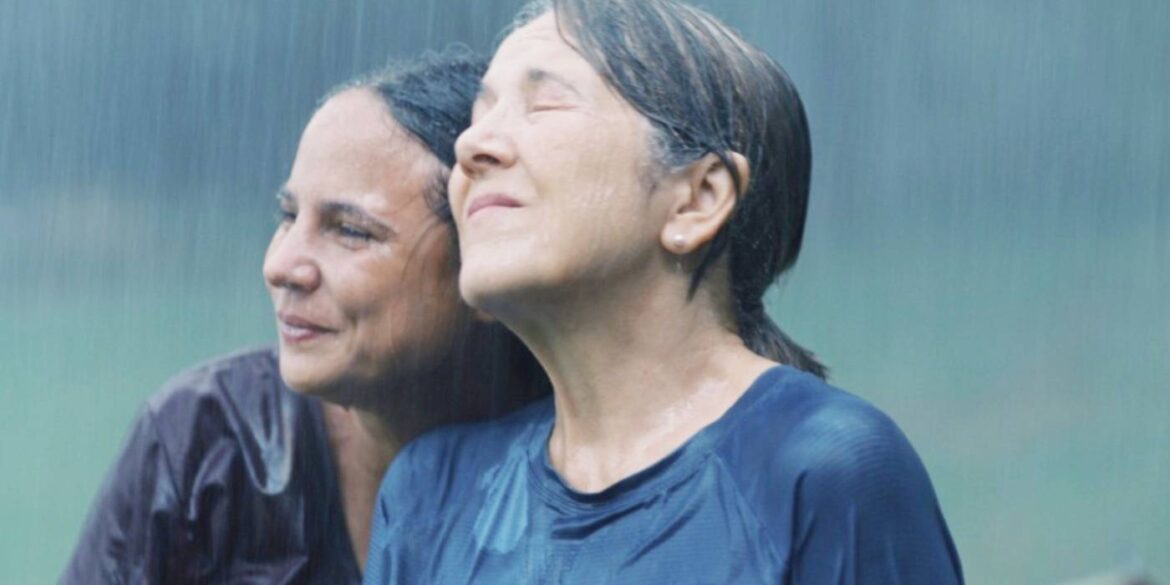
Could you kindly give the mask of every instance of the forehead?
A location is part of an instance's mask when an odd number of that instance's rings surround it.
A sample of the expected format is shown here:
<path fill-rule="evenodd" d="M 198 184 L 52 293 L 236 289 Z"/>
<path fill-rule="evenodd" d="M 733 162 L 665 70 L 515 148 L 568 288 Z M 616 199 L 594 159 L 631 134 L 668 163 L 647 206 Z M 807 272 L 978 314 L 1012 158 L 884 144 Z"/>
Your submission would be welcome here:
<path fill-rule="evenodd" d="M 498 48 L 484 79 L 485 84 L 491 85 L 493 81 L 523 81 L 528 78 L 529 68 L 536 67 L 578 79 L 588 77 L 600 78 L 585 59 L 567 42 L 558 29 L 554 13 L 550 10 L 508 35 Z"/>
<path fill-rule="evenodd" d="M 337 162 L 357 163 L 376 158 L 385 158 L 404 147 L 409 140 L 404 131 L 400 128 L 378 96 L 365 89 L 350 89 L 331 97 L 314 114 L 304 131 L 298 151 L 298 157 L 310 156 L 333 159 Z"/>
<path fill-rule="evenodd" d="M 427 150 L 395 122 L 381 98 L 368 89 L 351 89 L 333 96 L 316 112 L 304 131 L 287 186 L 298 198 L 321 197 L 352 199 L 377 212 L 381 207 L 388 211 L 405 203 L 407 198 L 420 198 L 424 190 L 428 189 L 441 163 Z"/>

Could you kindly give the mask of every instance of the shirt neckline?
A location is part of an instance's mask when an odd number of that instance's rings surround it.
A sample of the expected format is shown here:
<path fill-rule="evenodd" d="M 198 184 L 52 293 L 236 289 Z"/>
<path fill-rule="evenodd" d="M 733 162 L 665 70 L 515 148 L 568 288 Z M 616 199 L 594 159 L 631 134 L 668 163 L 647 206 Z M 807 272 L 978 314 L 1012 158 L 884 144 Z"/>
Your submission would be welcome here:
<path fill-rule="evenodd" d="M 770 387 L 776 386 L 794 371 L 790 366 L 776 365 L 762 372 L 723 415 L 696 433 L 676 449 L 662 459 L 598 492 L 581 492 L 570 487 L 552 466 L 547 447 L 555 419 L 554 401 L 550 399 L 539 424 L 535 425 L 528 439 L 528 473 L 535 492 L 556 504 L 582 510 L 594 510 L 640 502 L 680 483 L 698 471 L 735 421 L 739 419 L 767 394 Z"/>

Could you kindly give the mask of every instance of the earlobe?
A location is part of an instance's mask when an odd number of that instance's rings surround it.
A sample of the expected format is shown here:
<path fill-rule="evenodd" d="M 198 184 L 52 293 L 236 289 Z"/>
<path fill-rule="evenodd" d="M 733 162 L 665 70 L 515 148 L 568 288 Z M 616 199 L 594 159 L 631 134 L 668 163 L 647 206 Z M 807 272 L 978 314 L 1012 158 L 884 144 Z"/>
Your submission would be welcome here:
<path fill-rule="evenodd" d="M 746 158 L 735 152 L 726 152 L 727 158 L 739 174 L 738 185 L 730 168 L 716 154 L 708 154 L 691 164 L 682 172 L 686 174 L 684 185 L 680 185 L 678 195 L 660 237 L 662 245 L 673 254 L 689 254 L 711 241 L 731 217 L 739 197 L 746 192 L 750 170 Z"/>

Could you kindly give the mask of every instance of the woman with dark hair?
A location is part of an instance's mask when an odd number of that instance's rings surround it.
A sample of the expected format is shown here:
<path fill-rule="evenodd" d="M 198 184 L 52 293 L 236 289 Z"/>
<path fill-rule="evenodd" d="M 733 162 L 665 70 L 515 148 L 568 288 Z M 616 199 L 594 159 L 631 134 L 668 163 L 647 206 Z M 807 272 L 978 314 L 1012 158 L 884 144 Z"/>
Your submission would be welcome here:
<path fill-rule="evenodd" d="M 795 88 L 778 65 L 709 14 L 671 0 L 559 0 L 529 7 L 491 60 L 468 130 L 460 137 L 449 191 L 463 255 L 459 286 L 466 301 L 502 321 L 532 350 L 553 380 L 554 396 L 499 421 L 442 429 L 406 447 L 387 475 L 376 512 L 366 583 L 891 583 L 936 585 L 962 582 L 959 561 L 926 471 L 907 440 L 891 420 L 865 401 L 825 384 L 823 366 L 779 330 L 762 308 L 764 291 L 798 258 L 808 200 L 811 157 L 806 118 Z"/>
<path fill-rule="evenodd" d="M 432 426 L 504 413 L 543 392 L 543 374 L 529 353 L 502 327 L 480 321 L 458 297 L 456 244 L 445 203 L 446 180 L 454 160 L 454 140 L 466 126 L 485 61 L 457 50 L 404 63 L 348 85 L 326 97 L 304 131 L 289 177 L 279 194 L 280 218 L 262 269 L 276 311 L 279 347 L 242 352 L 204 364 L 175 378 L 147 403 L 92 509 L 62 583 L 358 583 L 368 543 L 370 514 L 382 476 L 401 445 Z"/>

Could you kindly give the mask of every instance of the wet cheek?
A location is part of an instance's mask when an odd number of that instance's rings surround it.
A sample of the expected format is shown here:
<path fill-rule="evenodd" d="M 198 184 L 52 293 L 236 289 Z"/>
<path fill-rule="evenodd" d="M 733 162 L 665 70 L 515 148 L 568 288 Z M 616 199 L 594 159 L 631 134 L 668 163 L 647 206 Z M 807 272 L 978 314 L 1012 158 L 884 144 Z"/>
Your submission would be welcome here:
<path fill-rule="evenodd" d="M 615 131 L 607 133 L 589 132 L 583 128 L 556 137 L 551 143 L 545 146 L 544 152 L 555 153 L 558 159 L 555 164 L 565 185 L 576 192 L 579 202 L 591 205 L 606 205 L 614 195 L 626 195 L 633 186 L 636 173 L 636 163 L 641 153 L 634 152 L 630 143 L 632 139 L 628 134 Z"/>
<path fill-rule="evenodd" d="M 266 249 L 261 267 L 261 276 L 267 286 L 271 291 L 275 292 L 275 288 L 271 282 L 274 272 L 273 257 L 282 235 L 279 229 L 273 235 Z"/>
<path fill-rule="evenodd" d="M 462 212 L 463 205 L 468 187 L 468 181 L 464 173 L 457 168 L 452 171 L 448 184 L 448 201 L 457 223 Z"/>
<path fill-rule="evenodd" d="M 399 296 L 403 275 L 401 267 L 386 254 L 379 251 L 367 250 L 368 255 L 359 262 L 347 262 L 342 257 L 322 263 L 331 266 L 324 279 L 325 298 L 340 312 L 343 319 L 352 326 L 367 327 L 370 323 L 379 321 Z"/>

